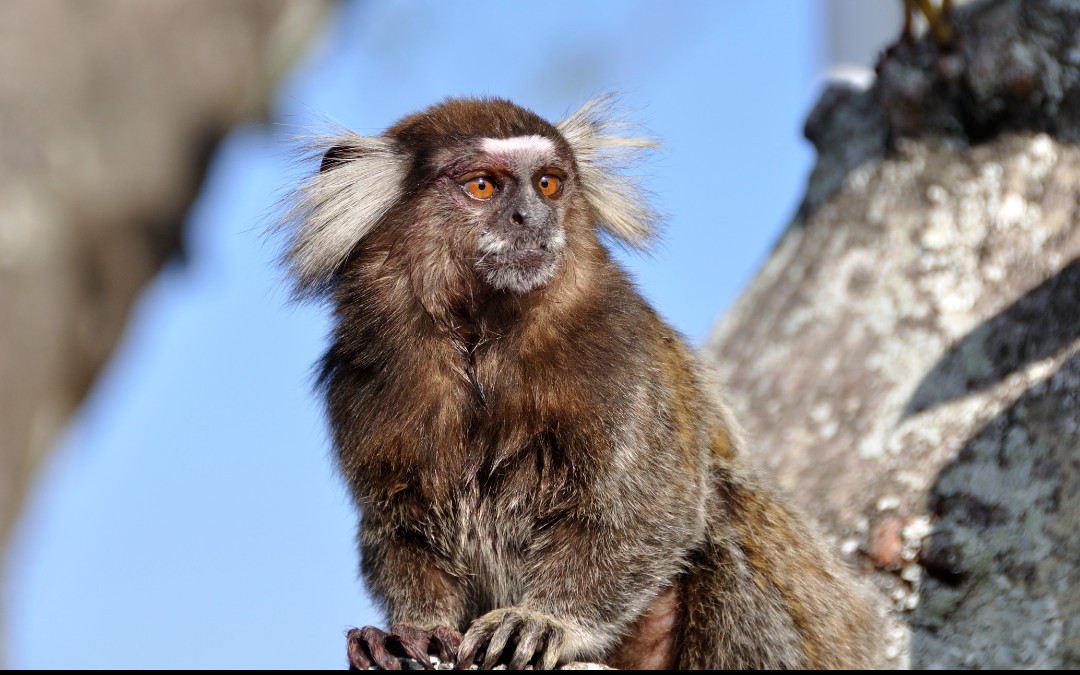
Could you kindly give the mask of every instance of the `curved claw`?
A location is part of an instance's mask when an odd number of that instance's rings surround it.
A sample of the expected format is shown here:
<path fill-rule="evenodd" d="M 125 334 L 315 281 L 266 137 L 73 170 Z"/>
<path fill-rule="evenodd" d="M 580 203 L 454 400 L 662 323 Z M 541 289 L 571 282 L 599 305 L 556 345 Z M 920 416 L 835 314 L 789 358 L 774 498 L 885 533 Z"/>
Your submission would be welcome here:
<path fill-rule="evenodd" d="M 562 628 L 553 628 L 548 632 L 547 641 L 544 651 L 536 666 L 536 669 L 543 670 L 553 670 L 558 664 L 562 646 L 565 634 Z"/>
<path fill-rule="evenodd" d="M 471 668 L 474 663 L 478 648 L 481 642 L 485 637 L 484 633 L 474 632 L 471 628 L 466 633 L 459 647 L 457 663 L 459 669 L 466 670 Z"/>
<path fill-rule="evenodd" d="M 513 670 L 520 670 L 529 664 L 541 643 L 541 638 L 543 634 L 543 625 L 537 621 L 530 619 L 522 629 L 518 637 L 517 647 L 508 667 Z"/>
<path fill-rule="evenodd" d="M 492 669 L 497 663 L 510 637 L 514 634 L 518 627 L 516 619 L 512 615 L 508 614 L 503 617 L 501 624 L 492 635 L 488 643 L 485 655 L 481 668 L 487 670 Z"/>

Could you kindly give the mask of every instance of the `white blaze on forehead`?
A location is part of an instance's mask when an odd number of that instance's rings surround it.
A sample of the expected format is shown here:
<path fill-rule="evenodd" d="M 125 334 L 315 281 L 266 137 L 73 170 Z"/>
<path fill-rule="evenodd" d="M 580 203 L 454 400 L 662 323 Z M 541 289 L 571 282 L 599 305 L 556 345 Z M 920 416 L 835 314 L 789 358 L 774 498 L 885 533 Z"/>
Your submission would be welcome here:
<path fill-rule="evenodd" d="M 525 136 L 519 136 L 507 138 L 482 138 L 481 143 L 481 148 L 485 153 L 507 157 L 512 156 L 528 162 L 539 162 L 550 159 L 555 153 L 555 146 L 551 139 L 536 134 Z"/>

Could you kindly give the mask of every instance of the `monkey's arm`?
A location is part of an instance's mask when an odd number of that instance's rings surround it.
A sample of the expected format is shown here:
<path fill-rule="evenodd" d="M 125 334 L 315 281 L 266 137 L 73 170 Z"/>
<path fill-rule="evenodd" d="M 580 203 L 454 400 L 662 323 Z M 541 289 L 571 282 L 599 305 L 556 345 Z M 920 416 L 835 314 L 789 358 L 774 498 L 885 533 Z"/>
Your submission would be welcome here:
<path fill-rule="evenodd" d="M 384 669 L 397 669 L 399 657 L 412 658 L 425 666 L 429 664 L 428 652 L 436 653 L 443 662 L 454 662 L 461 638 L 459 631 L 466 619 L 466 603 L 459 579 L 447 571 L 449 565 L 445 558 L 440 558 L 423 534 L 392 523 L 387 518 L 365 515 L 361 522 L 360 539 L 363 576 L 375 599 L 386 609 L 390 630 L 386 632 L 371 626 L 351 630 L 348 635 L 348 651 L 351 667 L 362 670 L 376 664 Z"/>

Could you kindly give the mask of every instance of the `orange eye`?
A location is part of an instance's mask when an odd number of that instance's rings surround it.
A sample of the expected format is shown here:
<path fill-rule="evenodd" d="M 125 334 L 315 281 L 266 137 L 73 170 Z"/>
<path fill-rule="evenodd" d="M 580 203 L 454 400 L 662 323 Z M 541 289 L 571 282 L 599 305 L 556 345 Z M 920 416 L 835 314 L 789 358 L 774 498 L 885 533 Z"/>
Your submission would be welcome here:
<path fill-rule="evenodd" d="M 466 182 L 463 186 L 467 193 L 476 199 L 487 200 L 491 198 L 495 192 L 495 184 L 491 179 L 481 176 L 472 179 Z"/>
<path fill-rule="evenodd" d="M 558 177 L 551 175 L 544 175 L 538 180 L 537 185 L 541 192 L 543 194 L 548 197 L 554 197 L 559 191 L 561 185 L 561 181 Z"/>

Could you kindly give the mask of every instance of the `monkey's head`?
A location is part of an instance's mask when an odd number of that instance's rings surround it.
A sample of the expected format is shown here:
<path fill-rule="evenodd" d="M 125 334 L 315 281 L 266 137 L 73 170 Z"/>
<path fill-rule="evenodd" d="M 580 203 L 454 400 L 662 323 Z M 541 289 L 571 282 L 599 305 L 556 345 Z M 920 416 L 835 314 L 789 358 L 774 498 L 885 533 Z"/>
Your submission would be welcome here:
<path fill-rule="evenodd" d="M 355 251 L 373 241 L 382 241 L 387 255 L 405 258 L 412 282 L 430 292 L 432 287 L 462 287 L 478 282 L 497 292 L 527 294 L 546 285 L 558 272 L 575 242 L 596 237 L 598 227 L 634 248 L 648 244 L 655 216 L 632 179 L 620 172 L 653 142 L 612 134 L 610 96 L 591 101 L 561 123 L 551 124 L 528 110 L 502 99 L 450 99 L 405 118 L 378 137 L 346 133 L 320 140 L 314 149 L 323 155 L 319 173 L 300 188 L 284 221 L 292 237 L 287 257 L 299 295 L 318 295 L 332 290 Z"/>

